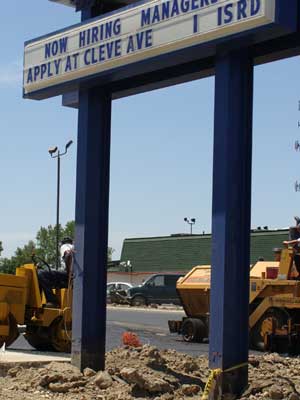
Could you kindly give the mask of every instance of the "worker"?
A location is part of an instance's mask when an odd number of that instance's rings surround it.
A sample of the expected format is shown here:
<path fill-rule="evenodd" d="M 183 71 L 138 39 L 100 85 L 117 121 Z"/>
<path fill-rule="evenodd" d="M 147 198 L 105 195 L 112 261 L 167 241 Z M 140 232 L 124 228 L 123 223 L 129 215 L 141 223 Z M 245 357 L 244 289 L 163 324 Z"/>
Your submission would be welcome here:
<path fill-rule="evenodd" d="M 57 299 L 52 290 L 54 288 L 68 288 L 68 283 L 72 273 L 73 256 L 74 252 L 73 240 L 69 237 L 65 237 L 61 243 L 60 252 L 64 267 L 60 270 L 38 270 L 38 276 L 40 288 L 44 293 L 46 298 L 46 307 L 51 308 L 55 308 L 59 306 Z"/>
<path fill-rule="evenodd" d="M 65 269 L 68 275 L 69 276 L 72 272 L 73 257 L 74 251 L 74 247 L 72 238 L 68 237 L 66 237 L 62 240 L 60 250 L 61 257 L 65 265 Z"/>
<path fill-rule="evenodd" d="M 289 245 L 293 246 L 294 250 L 294 261 L 296 269 L 299 275 L 298 275 L 297 279 L 300 279 L 300 253 L 299 255 L 300 249 L 300 223 L 298 223 L 295 228 L 290 228 L 291 234 L 291 240 L 285 241 L 282 243 L 286 246 L 290 246 Z"/>

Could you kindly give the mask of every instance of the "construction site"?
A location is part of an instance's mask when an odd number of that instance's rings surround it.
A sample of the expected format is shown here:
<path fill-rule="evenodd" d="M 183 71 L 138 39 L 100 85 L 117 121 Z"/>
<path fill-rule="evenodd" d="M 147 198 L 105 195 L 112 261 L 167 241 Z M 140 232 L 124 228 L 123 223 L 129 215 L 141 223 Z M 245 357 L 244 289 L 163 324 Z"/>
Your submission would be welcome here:
<path fill-rule="evenodd" d="M 0 400 L 34 400 L 49 399 L 82 400 L 193 400 L 275 399 L 300 400 L 300 219 L 297 215 L 291 227 L 280 229 L 264 227 L 252 228 L 252 150 L 257 143 L 253 140 L 254 78 L 255 68 L 285 60 L 296 59 L 300 54 L 300 0 L 69 0 L 43 0 L 48 5 L 46 15 L 39 14 L 39 5 L 35 4 L 36 20 L 42 22 L 50 18 L 51 7 L 56 7 L 55 31 L 28 38 L 24 43 L 23 78 L 23 99 L 44 101 L 59 97 L 63 106 L 77 113 L 77 154 L 73 185 L 66 185 L 69 193 L 74 192 L 75 208 L 72 234 L 63 236 L 60 218 L 60 158 L 67 154 L 74 140 L 68 140 L 63 151 L 57 145 L 48 149 L 48 158 L 57 161 L 57 187 L 55 236 L 47 236 L 48 230 L 41 228 L 35 242 L 50 241 L 56 255 L 42 257 L 34 242 L 27 248 L 26 261 L 0 273 Z M 160 204 L 164 201 L 165 189 L 149 186 L 156 200 L 157 236 L 124 238 L 121 228 L 126 212 L 117 215 L 119 241 L 124 240 L 119 260 L 114 263 L 110 257 L 114 250 L 109 244 L 111 175 L 111 144 L 121 140 L 121 136 L 112 137 L 112 102 L 153 91 L 213 77 L 211 161 L 212 165 L 210 201 L 204 206 L 212 233 L 192 233 L 196 218 L 185 217 L 184 222 L 190 225 L 190 234 L 164 235 Z M 280 187 L 285 176 L 273 193 L 269 185 L 257 207 L 264 219 L 276 196 L 284 215 L 293 214 L 291 196 Z M 167 207 L 174 216 L 183 201 L 196 197 L 192 193 L 180 198 L 173 194 Z M 197 113 L 191 113 L 184 122 L 184 147 L 189 148 L 190 121 Z M 181 172 L 190 165 L 184 161 L 178 150 L 174 158 Z M 265 149 L 256 177 L 266 169 L 269 154 Z M 157 176 L 162 173 L 156 165 L 154 150 L 148 170 Z M 179 194 L 183 193 L 185 181 L 171 173 Z M 126 201 L 127 181 L 132 172 L 129 168 L 124 182 L 117 181 L 124 189 L 122 201 Z M 268 216 L 276 226 L 284 226 L 278 212 Z M 165 122 L 166 114 L 152 115 L 147 108 L 149 119 Z M 140 118 L 136 108 L 129 119 L 133 127 Z M 197 149 L 196 166 L 203 155 L 210 147 Z M 203 178 L 209 168 L 207 164 L 196 172 Z M 148 196 L 136 185 L 141 203 Z M 35 215 L 35 203 L 30 199 L 27 205 Z M 148 209 L 146 223 L 151 224 L 153 217 Z M 205 131 L 204 118 L 196 123 Z M 171 135 L 164 144 L 168 147 L 174 139 Z M 118 163 L 118 173 L 127 167 Z M 140 174 L 141 187 L 147 176 Z M 14 261 L 22 251 L 18 246 Z M 180 100 L 188 105 L 195 100 Z M 44 219 L 44 210 L 36 219 Z M 207 102 L 199 96 L 200 104 Z M 204 202 L 200 194 L 198 204 Z"/>
<path fill-rule="evenodd" d="M 82 370 L 70 364 L 68 352 L 71 348 L 71 316 L 72 312 L 71 295 L 72 288 L 55 290 L 59 308 L 48 308 L 45 297 L 41 297 L 37 283 L 36 264 L 22 266 L 17 270 L 16 276 L 0 274 L 1 316 L 0 366 L 1 396 L 8 399 L 37 399 L 46 398 L 91 400 L 96 399 L 118 399 L 122 400 L 147 399 L 162 399 L 169 400 L 218 398 L 218 389 L 221 373 L 217 371 L 212 376 L 204 348 L 193 347 L 191 353 L 178 351 L 166 333 L 160 333 L 164 338 L 157 347 L 152 345 L 155 341 L 152 336 L 145 337 L 138 326 L 129 331 L 125 324 L 117 334 L 119 342 L 113 344 L 113 349 L 106 353 L 105 371 L 96 371 L 88 367 Z M 258 261 L 250 270 L 249 342 L 251 351 L 248 359 L 249 375 L 249 384 L 239 396 L 227 395 L 223 398 L 282 399 L 296 400 L 300 398 L 300 361 L 298 356 L 300 352 L 300 285 L 294 263 L 294 250 L 290 248 L 276 253 L 277 261 Z M 189 344 L 205 342 L 209 335 L 210 266 L 197 266 L 177 281 L 177 289 L 184 311 L 182 320 L 168 320 L 170 332 L 180 334 L 183 341 Z M 20 333 L 35 350 L 18 350 L 13 346 Z M 112 335 L 113 325 L 108 328 L 108 335 Z M 297 236 L 296 229 L 292 228 L 291 235 Z M 152 311 L 140 309 L 146 314 Z"/>

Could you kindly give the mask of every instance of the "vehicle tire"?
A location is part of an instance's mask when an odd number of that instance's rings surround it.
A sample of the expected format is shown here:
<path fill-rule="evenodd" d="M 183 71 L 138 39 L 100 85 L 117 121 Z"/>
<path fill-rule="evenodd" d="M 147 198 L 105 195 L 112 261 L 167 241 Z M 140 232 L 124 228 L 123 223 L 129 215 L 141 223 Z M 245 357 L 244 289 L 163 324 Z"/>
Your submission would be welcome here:
<path fill-rule="evenodd" d="M 2 347 L 4 343 L 6 347 L 10 346 L 17 338 L 19 335 L 17 324 L 17 323 L 13 315 L 10 313 L 7 318 L 7 322 L 9 326 L 9 335 L 7 336 L 0 336 L 0 347 Z"/>
<path fill-rule="evenodd" d="M 32 326 L 26 326 L 26 331 L 24 336 L 28 343 L 37 350 L 40 351 L 54 351 L 54 349 L 51 343 L 50 336 L 50 329 L 46 327 Z"/>
<path fill-rule="evenodd" d="M 203 341 L 204 337 L 206 337 L 206 328 L 204 323 L 201 319 L 193 318 L 187 318 L 183 321 L 182 328 L 182 336 L 184 341 L 187 342 L 199 342 L 199 343 Z"/>
<path fill-rule="evenodd" d="M 131 301 L 131 305 L 134 306 L 143 306 L 147 305 L 147 302 L 145 297 L 138 295 L 139 296 L 135 296 Z"/>
<path fill-rule="evenodd" d="M 51 333 L 51 343 L 55 351 L 59 352 L 70 353 L 71 351 L 71 334 L 69 334 L 71 326 L 68 326 L 68 323 L 65 324 L 63 317 L 57 317 L 52 323 L 50 327 Z"/>
<path fill-rule="evenodd" d="M 250 348 L 255 350 L 262 351 L 267 351 L 272 349 L 265 348 L 264 338 L 262 332 L 264 326 L 267 326 L 268 323 L 271 323 L 271 319 L 274 319 L 278 328 L 281 328 L 288 323 L 289 315 L 287 311 L 283 308 L 271 308 L 265 312 L 265 313 L 252 329 L 251 328 L 250 335 Z M 276 349 L 276 351 L 282 352 L 286 352 L 286 348 L 282 349 Z"/>

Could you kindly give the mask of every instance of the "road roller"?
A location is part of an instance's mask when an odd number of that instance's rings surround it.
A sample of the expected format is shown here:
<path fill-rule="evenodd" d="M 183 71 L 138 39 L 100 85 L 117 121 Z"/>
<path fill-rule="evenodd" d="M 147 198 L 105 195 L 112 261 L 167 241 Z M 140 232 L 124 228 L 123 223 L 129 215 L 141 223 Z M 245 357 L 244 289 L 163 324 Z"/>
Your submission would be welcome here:
<path fill-rule="evenodd" d="M 0 347 L 4 346 L 9 346 L 16 340 L 19 335 L 20 325 L 25 332 L 24 336 L 28 343 L 36 349 L 40 351 L 47 351 L 70 352 L 71 346 L 72 290 L 70 281 L 68 288 L 52 288 L 57 300 L 58 307 L 52 308 L 47 308 L 47 303 L 44 295 L 39 286 L 37 268 L 48 268 L 51 273 L 51 267 L 42 260 L 35 259 L 35 263 L 23 265 L 16 269 L 15 275 L 7 274 L 0 274 Z"/>

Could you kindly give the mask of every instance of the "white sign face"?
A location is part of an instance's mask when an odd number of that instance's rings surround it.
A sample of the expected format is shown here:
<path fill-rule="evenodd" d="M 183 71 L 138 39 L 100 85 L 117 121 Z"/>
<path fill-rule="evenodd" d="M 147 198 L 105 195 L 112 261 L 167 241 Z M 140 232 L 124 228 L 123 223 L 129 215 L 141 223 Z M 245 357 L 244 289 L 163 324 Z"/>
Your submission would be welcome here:
<path fill-rule="evenodd" d="M 24 74 L 24 95 L 35 91 L 96 74 L 104 71 L 178 50 L 270 24 L 275 21 L 275 0 L 154 0 L 119 12 L 115 14 L 73 27 L 47 37 L 30 42 L 25 45 Z"/>

